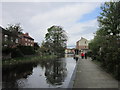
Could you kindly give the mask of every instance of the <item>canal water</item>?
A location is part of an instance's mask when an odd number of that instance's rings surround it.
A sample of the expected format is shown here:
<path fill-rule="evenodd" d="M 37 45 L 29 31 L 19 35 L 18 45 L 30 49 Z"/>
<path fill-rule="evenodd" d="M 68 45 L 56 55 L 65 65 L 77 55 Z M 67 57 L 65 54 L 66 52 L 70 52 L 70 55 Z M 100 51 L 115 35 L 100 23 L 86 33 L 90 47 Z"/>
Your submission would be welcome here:
<path fill-rule="evenodd" d="M 70 80 L 71 78 L 76 65 L 76 61 L 70 55 L 68 58 L 68 56 L 64 58 L 54 59 L 56 60 L 50 60 L 42 61 L 38 63 L 31 63 L 16 65 L 9 66 L 3 67 L 2 78 L 2 87 L 5 88 L 67 88 L 70 82 Z"/>

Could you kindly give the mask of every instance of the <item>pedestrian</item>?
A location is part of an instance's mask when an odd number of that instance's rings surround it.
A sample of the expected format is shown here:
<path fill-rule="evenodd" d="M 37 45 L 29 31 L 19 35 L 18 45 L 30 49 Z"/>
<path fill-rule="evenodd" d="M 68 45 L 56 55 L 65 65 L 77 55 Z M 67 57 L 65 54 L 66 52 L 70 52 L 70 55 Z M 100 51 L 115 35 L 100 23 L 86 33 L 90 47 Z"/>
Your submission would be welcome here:
<path fill-rule="evenodd" d="M 87 59 L 87 53 L 85 53 L 85 59 Z"/>
<path fill-rule="evenodd" d="M 84 57 L 84 53 L 82 51 L 81 56 L 82 60 Z"/>

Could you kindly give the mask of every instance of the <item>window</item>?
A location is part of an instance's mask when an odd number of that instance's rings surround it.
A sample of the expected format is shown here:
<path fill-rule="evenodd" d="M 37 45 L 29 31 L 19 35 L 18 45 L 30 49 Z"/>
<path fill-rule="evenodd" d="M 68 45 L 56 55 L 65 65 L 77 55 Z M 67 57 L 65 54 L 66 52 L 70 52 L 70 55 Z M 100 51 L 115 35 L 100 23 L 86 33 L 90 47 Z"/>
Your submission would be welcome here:
<path fill-rule="evenodd" d="M 8 35 L 4 35 L 4 40 L 7 41 L 8 39 Z"/>
<path fill-rule="evenodd" d="M 11 37 L 11 42 L 13 42 L 13 37 Z"/>
<path fill-rule="evenodd" d="M 16 39 L 16 43 L 18 43 L 18 39 Z"/>
<path fill-rule="evenodd" d="M 27 46 L 27 43 L 24 44 Z"/>
<path fill-rule="evenodd" d="M 7 45 L 4 45 L 4 47 L 7 47 Z"/>
<path fill-rule="evenodd" d="M 27 39 L 24 40 L 27 41 Z"/>
<path fill-rule="evenodd" d="M 86 40 L 85 43 L 86 45 Z"/>

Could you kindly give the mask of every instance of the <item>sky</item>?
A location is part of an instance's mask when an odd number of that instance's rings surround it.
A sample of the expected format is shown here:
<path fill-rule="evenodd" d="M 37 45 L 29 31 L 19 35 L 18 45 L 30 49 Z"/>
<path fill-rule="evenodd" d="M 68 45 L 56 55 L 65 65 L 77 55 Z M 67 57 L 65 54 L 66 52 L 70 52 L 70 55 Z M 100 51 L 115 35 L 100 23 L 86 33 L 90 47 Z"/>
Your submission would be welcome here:
<path fill-rule="evenodd" d="M 66 31 L 68 38 L 67 45 L 70 49 L 70 47 L 75 47 L 77 41 L 80 40 L 81 37 L 83 37 L 89 40 L 93 39 L 94 35 L 92 34 L 95 33 L 98 27 L 97 16 L 99 16 L 101 11 L 100 7 L 102 2 L 4 2 L 0 3 L 0 11 L 3 13 L 1 14 L 0 15 L 0 20 L 3 20 L 0 22 L 0 26 L 4 27 L 3 28 L 7 27 L 8 24 L 11 24 L 20 23 L 22 27 L 24 32 L 28 32 L 30 36 L 34 38 L 35 40 L 35 42 L 41 43 L 44 39 L 45 35 L 47 32 L 47 28 L 48 28 L 54 25 L 61 26 Z"/>

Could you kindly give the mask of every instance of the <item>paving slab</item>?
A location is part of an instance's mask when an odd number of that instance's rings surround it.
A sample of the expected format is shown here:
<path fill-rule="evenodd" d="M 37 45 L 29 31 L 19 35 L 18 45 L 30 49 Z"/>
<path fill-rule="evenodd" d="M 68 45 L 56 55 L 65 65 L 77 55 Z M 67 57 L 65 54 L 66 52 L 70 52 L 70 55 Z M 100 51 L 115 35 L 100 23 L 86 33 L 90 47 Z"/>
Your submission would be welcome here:
<path fill-rule="evenodd" d="M 73 88 L 117 88 L 119 87 L 118 82 L 118 81 L 113 78 L 110 74 L 106 72 L 99 66 L 92 61 L 91 61 L 90 57 L 89 59 L 81 59 L 78 61 L 76 75 L 75 80 L 73 86 Z"/>

